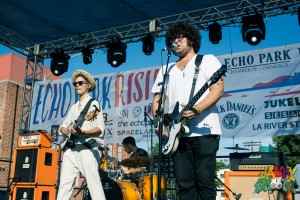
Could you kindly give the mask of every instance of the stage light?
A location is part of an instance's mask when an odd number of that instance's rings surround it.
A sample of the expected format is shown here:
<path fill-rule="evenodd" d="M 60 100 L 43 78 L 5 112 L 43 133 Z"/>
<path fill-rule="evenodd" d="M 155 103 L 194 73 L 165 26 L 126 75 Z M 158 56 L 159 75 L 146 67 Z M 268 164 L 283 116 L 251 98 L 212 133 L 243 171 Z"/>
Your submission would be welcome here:
<path fill-rule="evenodd" d="M 259 14 L 254 14 L 256 15 L 242 17 L 242 24 L 243 22 L 242 29 L 242 37 L 244 42 L 246 42 L 251 45 L 256 45 L 260 43 L 261 41 L 265 39 L 266 30 L 262 15 L 258 13 Z"/>
<path fill-rule="evenodd" d="M 154 50 L 154 37 L 150 34 L 148 34 L 148 35 L 142 38 L 142 49 L 145 55 L 151 55 Z"/>
<path fill-rule="evenodd" d="M 219 42 L 222 38 L 222 34 L 221 25 L 219 23 L 215 22 L 214 23 L 209 25 L 209 39 L 211 43 L 212 41 L 212 44 L 219 44 Z"/>
<path fill-rule="evenodd" d="M 51 53 L 50 56 L 52 58 L 50 66 L 51 71 L 53 75 L 58 76 L 59 76 L 68 71 L 68 61 L 70 58 L 71 57 L 63 52 L 65 51 L 61 48 L 57 48 L 59 49 L 55 49 L 54 52 Z"/>
<path fill-rule="evenodd" d="M 126 48 L 127 48 L 126 44 L 122 43 L 119 39 L 113 39 L 110 43 L 106 44 L 107 49 L 108 47 L 107 56 L 107 62 L 113 67 L 117 67 L 121 65 L 121 64 L 126 62 Z"/>
<path fill-rule="evenodd" d="M 88 64 L 92 63 L 92 55 L 94 52 L 94 50 L 87 47 L 86 47 L 82 49 L 81 48 L 81 52 L 83 57 L 83 63 L 87 65 Z"/>

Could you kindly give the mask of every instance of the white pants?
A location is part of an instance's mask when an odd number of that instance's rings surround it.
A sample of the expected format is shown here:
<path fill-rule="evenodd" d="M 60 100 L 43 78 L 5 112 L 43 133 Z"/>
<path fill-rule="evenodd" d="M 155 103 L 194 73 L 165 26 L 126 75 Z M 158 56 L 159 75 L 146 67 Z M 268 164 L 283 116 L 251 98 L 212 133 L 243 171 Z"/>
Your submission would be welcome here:
<path fill-rule="evenodd" d="M 57 196 L 57 200 L 69 200 L 71 196 L 74 187 L 74 183 L 77 176 L 78 176 L 79 172 L 85 177 L 92 200 L 105 200 L 105 196 L 104 192 L 100 178 L 99 172 L 100 156 L 99 152 L 96 148 L 92 149 L 87 149 L 81 145 L 76 145 L 75 149 L 69 149 L 64 152 L 61 170 L 59 190 Z"/>

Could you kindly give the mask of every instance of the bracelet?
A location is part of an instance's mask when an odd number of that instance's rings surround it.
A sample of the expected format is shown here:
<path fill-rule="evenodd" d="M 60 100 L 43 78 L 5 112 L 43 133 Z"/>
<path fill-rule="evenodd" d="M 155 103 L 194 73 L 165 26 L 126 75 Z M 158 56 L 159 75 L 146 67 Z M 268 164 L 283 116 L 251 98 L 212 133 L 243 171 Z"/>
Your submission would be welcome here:
<path fill-rule="evenodd" d="M 83 135 L 87 134 L 85 132 L 85 130 L 82 131 Z"/>
<path fill-rule="evenodd" d="M 195 105 L 197 109 L 198 115 L 202 114 L 201 113 L 201 111 L 197 105 Z"/>

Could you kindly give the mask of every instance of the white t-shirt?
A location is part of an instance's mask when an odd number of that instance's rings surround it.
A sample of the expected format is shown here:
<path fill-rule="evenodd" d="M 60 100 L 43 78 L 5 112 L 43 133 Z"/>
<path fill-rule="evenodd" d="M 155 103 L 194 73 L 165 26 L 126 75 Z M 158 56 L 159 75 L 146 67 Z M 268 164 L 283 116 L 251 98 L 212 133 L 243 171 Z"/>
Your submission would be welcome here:
<path fill-rule="evenodd" d="M 176 102 L 179 102 L 179 104 L 188 104 L 194 75 L 195 64 L 196 54 L 188 63 L 183 71 L 178 68 L 175 63 L 171 63 L 168 68 L 168 75 L 166 79 L 165 92 L 166 97 L 164 107 L 164 113 L 172 113 L 174 109 Z M 216 105 L 213 105 L 198 116 L 192 120 L 187 120 L 186 123 L 190 130 L 188 134 L 183 134 L 182 137 L 191 137 L 214 134 L 221 134 L 221 129 L 219 121 L 218 112 Z M 205 55 L 203 57 L 194 92 L 195 95 L 209 79 L 222 65 L 215 56 L 211 55 Z M 161 92 L 161 87 L 163 86 L 157 84 L 163 82 L 163 75 L 166 69 L 165 65 L 159 72 L 156 79 L 151 91 L 153 93 L 157 93 Z M 209 94 L 210 90 L 208 88 L 205 92 L 196 103 L 198 103 Z M 182 109 L 180 105 L 180 107 L 179 113 Z"/>

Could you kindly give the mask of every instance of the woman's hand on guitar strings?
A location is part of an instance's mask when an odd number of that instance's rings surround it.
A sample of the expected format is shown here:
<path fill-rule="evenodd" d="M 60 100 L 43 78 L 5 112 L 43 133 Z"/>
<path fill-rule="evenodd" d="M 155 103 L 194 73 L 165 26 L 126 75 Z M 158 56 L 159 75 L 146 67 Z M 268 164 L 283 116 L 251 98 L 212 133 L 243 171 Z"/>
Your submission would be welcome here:
<path fill-rule="evenodd" d="M 64 136 L 68 136 L 70 132 L 70 130 L 69 129 L 65 127 L 61 127 L 60 131 Z"/>

